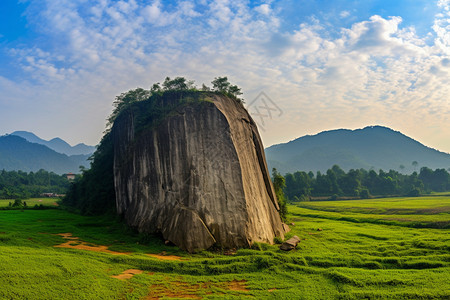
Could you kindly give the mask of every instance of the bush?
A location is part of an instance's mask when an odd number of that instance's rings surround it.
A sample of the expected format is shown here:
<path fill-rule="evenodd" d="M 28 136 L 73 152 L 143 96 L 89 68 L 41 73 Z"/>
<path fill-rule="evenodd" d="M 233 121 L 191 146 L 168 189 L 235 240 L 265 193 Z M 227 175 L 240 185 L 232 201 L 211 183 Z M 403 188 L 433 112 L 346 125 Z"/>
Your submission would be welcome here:
<path fill-rule="evenodd" d="M 36 204 L 33 206 L 33 209 L 37 210 L 41 210 L 45 209 L 45 206 L 41 204 L 40 205 Z"/>
<path fill-rule="evenodd" d="M 368 189 L 362 189 L 359 193 L 361 199 L 369 199 L 371 197 L 370 193 Z"/>
<path fill-rule="evenodd" d="M 419 197 L 420 195 L 420 190 L 417 188 L 416 188 L 412 189 L 412 190 L 408 192 L 407 196 L 412 197 Z"/>
<path fill-rule="evenodd" d="M 16 199 L 12 205 L 12 207 L 22 207 L 23 205 L 22 200 L 20 199 Z"/>

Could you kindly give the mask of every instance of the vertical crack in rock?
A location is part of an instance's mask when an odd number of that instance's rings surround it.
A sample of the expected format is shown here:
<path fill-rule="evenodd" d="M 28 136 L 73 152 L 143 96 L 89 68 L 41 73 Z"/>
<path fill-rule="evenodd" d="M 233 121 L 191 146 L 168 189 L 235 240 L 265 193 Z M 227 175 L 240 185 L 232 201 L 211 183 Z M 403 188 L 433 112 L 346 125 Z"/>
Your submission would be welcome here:
<path fill-rule="evenodd" d="M 275 192 L 273 188 L 265 159 L 261 140 L 259 138 L 256 133 L 253 130 L 252 133 L 253 140 L 255 144 L 255 149 L 257 156 L 259 164 L 267 190 L 267 192 L 273 204 L 276 208 L 277 210 L 281 210 L 280 209 L 277 199 L 275 197 Z"/>
<path fill-rule="evenodd" d="M 284 236 L 284 231 L 278 212 L 278 206 L 267 168 L 262 143 L 255 124 L 243 106 L 232 99 L 212 93 L 199 93 L 200 97 L 206 95 L 206 101 L 197 100 L 180 105 L 181 96 L 163 95 L 155 105 L 151 100 L 139 102 L 118 116 L 112 129 L 112 134 L 114 145 L 114 179 L 118 213 L 123 215 L 127 223 L 141 232 L 162 233 L 163 237 L 185 250 L 193 252 L 209 248 L 215 244 L 225 248 L 247 247 L 254 242 L 263 242 L 272 243 L 274 236 Z M 146 116 L 145 113 L 162 105 L 175 108 L 163 116 Z M 148 124 L 141 120 L 147 120 Z"/>

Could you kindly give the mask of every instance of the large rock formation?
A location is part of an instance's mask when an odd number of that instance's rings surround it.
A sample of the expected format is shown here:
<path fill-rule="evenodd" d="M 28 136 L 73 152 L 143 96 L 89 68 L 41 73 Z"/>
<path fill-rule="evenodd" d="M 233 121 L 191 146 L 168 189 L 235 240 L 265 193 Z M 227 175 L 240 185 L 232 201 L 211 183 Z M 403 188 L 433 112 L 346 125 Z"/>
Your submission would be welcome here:
<path fill-rule="evenodd" d="M 128 224 L 142 232 L 160 232 L 165 239 L 190 252 L 206 249 L 214 245 L 226 248 L 244 247 L 256 242 L 272 243 L 274 236 L 284 237 L 284 229 L 278 212 L 279 208 L 267 168 L 263 147 L 256 125 L 246 110 L 235 100 L 218 94 L 198 92 L 194 100 L 182 94 L 165 94 L 153 103 L 149 101 L 138 102 L 118 116 L 112 129 L 114 148 L 114 179 L 118 214 L 123 214 Z M 164 117 L 155 116 L 154 111 L 165 107 Z M 153 114 L 145 117 L 151 109 Z"/>

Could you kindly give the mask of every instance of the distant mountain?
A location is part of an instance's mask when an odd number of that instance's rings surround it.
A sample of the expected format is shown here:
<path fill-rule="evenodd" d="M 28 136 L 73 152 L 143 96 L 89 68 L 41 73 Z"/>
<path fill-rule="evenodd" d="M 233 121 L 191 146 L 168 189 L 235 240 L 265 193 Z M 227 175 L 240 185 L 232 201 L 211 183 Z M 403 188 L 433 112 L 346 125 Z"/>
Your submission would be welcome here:
<path fill-rule="evenodd" d="M 9 171 L 14 170 L 21 170 L 27 172 L 33 171 L 34 172 L 42 169 L 60 174 L 72 172 L 73 173 L 79 173 L 79 166 L 89 167 L 89 163 L 88 159 L 90 155 L 75 155 L 69 156 L 55 151 L 43 145 L 36 143 L 32 143 L 21 137 L 14 135 L 8 135 L 4 136 L 0 136 L 0 170 L 4 169 Z"/>
<path fill-rule="evenodd" d="M 440 168 L 450 168 L 450 155 L 425 146 L 401 133 L 382 126 L 371 126 L 363 129 L 353 130 L 340 129 L 322 132 L 316 135 L 301 137 L 287 143 L 274 145 L 265 149 L 266 157 L 270 170 L 275 167 L 282 174 L 298 171 L 325 171 L 336 164 L 346 171 L 359 168 L 381 170 L 387 171 L 391 169 L 404 173 L 411 173 L 415 170 L 419 171 L 422 165 L 433 169 Z M 419 163 L 414 167 L 413 162 Z"/>
<path fill-rule="evenodd" d="M 63 140 L 59 138 L 55 138 L 48 141 L 40 138 L 33 133 L 25 131 L 16 131 L 10 134 L 21 137 L 32 143 L 35 143 L 47 146 L 49 148 L 59 153 L 65 154 L 70 156 L 71 155 L 91 155 L 95 151 L 95 147 L 86 145 L 82 143 L 72 146 Z"/>

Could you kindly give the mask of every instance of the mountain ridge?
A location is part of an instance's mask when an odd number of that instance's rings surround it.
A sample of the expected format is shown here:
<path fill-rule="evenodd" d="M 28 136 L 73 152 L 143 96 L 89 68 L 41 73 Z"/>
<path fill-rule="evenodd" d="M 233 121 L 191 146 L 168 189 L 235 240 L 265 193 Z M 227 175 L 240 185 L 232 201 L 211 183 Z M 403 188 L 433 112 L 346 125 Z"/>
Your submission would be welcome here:
<path fill-rule="evenodd" d="M 32 143 L 35 143 L 47 146 L 49 148 L 59 153 L 65 154 L 69 156 L 74 155 L 90 155 L 94 152 L 96 147 L 87 145 L 83 143 L 80 143 L 74 146 L 72 146 L 61 138 L 57 137 L 50 140 L 45 140 L 39 137 L 32 132 L 24 131 L 15 131 L 9 135 L 19 136 Z"/>
<path fill-rule="evenodd" d="M 23 138 L 16 135 L 7 135 L 3 136 L 0 136 L 0 170 L 15 171 L 35 172 L 42 169 L 60 174 L 70 173 L 80 173 L 79 167 L 82 166 L 88 168 L 90 164 L 88 158 L 91 156 L 86 154 L 74 155 L 69 156 L 65 154 L 57 152 L 44 145 L 36 143 L 32 143 Z"/>
<path fill-rule="evenodd" d="M 280 173 L 293 172 L 300 170 L 307 171 L 324 171 L 336 164 L 340 166 L 345 170 L 362 168 L 369 169 L 397 170 L 406 173 L 410 173 L 423 166 L 434 168 L 450 168 L 450 154 L 428 147 L 398 131 L 383 126 L 375 125 L 356 130 L 344 129 L 338 129 L 321 132 L 315 135 L 308 135 L 283 143 L 271 146 L 265 149 L 268 162 L 270 168 L 276 167 Z M 414 161 L 418 162 L 418 166 L 411 165 Z"/>

